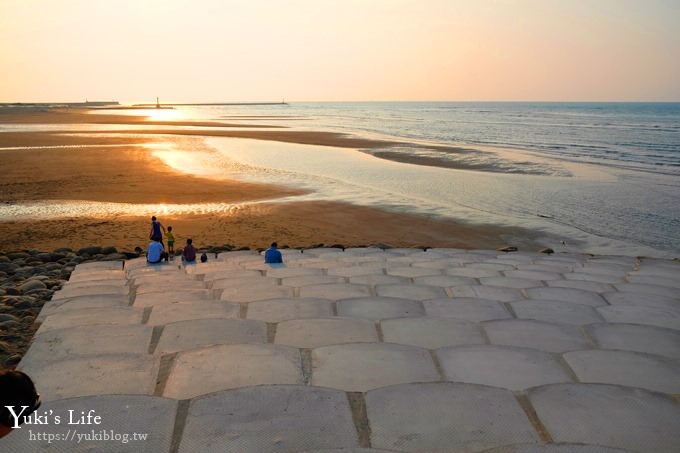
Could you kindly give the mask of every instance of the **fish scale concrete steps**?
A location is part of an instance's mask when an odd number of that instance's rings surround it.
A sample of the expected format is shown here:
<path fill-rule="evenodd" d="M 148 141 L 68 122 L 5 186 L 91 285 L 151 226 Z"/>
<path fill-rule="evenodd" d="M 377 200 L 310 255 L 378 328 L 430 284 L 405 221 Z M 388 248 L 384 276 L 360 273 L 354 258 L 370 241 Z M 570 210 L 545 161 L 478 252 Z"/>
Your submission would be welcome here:
<path fill-rule="evenodd" d="M 483 250 L 433 249 L 319 249 L 283 250 L 286 265 L 269 267 L 256 252 L 232 252 L 210 257 L 208 262 L 185 267 L 176 261 L 151 267 L 141 260 L 79 264 L 67 285 L 45 306 L 37 320 L 42 323 L 18 368 L 31 375 L 40 391 L 49 423 L 22 427 L 0 441 L 1 451 L 278 452 L 618 452 L 677 451 L 680 439 L 680 263 L 675 260 L 570 254 L 504 253 Z M 68 416 L 92 411 L 101 417 L 101 424 L 66 424 Z M 50 437 L 51 441 L 35 439 L 37 432 Z"/>

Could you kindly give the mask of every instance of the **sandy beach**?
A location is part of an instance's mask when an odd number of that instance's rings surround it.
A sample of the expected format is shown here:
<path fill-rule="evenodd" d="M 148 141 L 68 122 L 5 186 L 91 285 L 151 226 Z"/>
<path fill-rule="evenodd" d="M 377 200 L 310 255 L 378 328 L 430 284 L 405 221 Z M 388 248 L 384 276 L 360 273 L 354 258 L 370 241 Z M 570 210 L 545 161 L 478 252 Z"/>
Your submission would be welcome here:
<path fill-rule="evenodd" d="M 383 243 L 403 247 L 495 248 L 519 242 L 526 250 L 537 250 L 543 246 L 535 233 L 517 228 L 504 228 L 492 225 L 474 225 L 330 201 L 271 203 L 265 201 L 301 194 L 300 190 L 271 185 L 197 177 L 175 171 L 153 156 L 145 144 L 161 142 L 171 136 L 182 135 L 184 140 L 202 140 L 201 136 L 224 136 L 378 150 L 390 143 L 352 137 L 334 133 L 308 131 L 243 129 L 243 125 L 234 123 L 150 121 L 141 116 L 89 114 L 81 111 L 28 111 L 24 109 L 4 109 L 0 114 L 0 124 L 52 124 L 49 132 L 8 131 L 0 134 L 0 171 L 4 175 L 0 185 L 0 198 L 5 205 L 46 200 L 74 200 L 142 204 L 222 202 L 235 205 L 225 214 L 203 214 L 199 212 L 180 216 L 164 216 L 164 212 L 150 212 L 145 216 L 130 216 L 16 219 L 3 218 L 0 250 L 36 249 L 49 251 L 61 247 L 78 248 L 93 245 L 115 246 L 121 251 L 147 246 L 150 215 L 156 215 L 165 226 L 172 225 L 179 245 L 190 236 L 199 247 L 230 245 L 237 247 L 262 248 L 273 240 L 290 247 L 308 247 L 317 244 L 355 246 Z M 91 124 L 146 125 L 143 129 L 93 131 Z M 186 128 L 188 126 L 211 126 L 210 130 Z M 75 126 L 87 124 L 80 133 Z M 62 132 L 57 125 L 69 125 Z"/>

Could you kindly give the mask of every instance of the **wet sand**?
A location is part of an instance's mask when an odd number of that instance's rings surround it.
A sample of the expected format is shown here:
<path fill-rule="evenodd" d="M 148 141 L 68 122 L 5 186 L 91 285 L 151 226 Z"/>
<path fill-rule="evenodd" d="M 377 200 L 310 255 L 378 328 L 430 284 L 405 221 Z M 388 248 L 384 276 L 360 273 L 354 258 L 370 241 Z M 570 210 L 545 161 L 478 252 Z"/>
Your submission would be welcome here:
<path fill-rule="evenodd" d="M 145 246 L 148 241 L 149 217 L 156 214 L 165 226 L 173 225 L 178 246 L 191 236 L 199 247 L 230 245 L 255 248 L 264 247 L 274 240 L 291 247 L 306 247 L 317 244 L 355 246 L 383 243 L 403 247 L 419 246 L 469 248 L 493 248 L 520 243 L 527 250 L 537 250 L 542 246 L 540 238 L 531 231 L 487 225 L 480 226 L 329 201 L 322 202 L 248 203 L 255 201 L 271 200 L 303 193 L 289 188 L 231 180 L 215 180 L 178 173 L 153 156 L 145 144 L 162 142 L 170 134 L 183 135 L 184 139 L 201 141 L 201 136 L 221 135 L 290 142 L 357 148 L 382 148 L 390 143 L 362 139 L 333 133 L 286 130 L 241 130 L 247 125 L 210 122 L 211 131 L 154 129 L 153 125 L 192 126 L 191 122 L 150 122 L 142 118 L 123 115 L 96 115 L 79 112 L 27 112 L 20 109 L 0 112 L 0 124 L 148 124 L 149 129 L 111 132 L 101 129 L 106 135 L 83 129 L 85 135 L 57 132 L 0 132 L 0 148 L 43 147 L 38 149 L 0 149 L 0 201 L 6 204 L 45 200 L 85 200 L 97 202 L 156 204 L 169 203 L 195 203 L 218 202 L 236 204 L 226 213 L 193 214 L 169 217 L 160 212 L 149 212 L 147 216 L 128 216 L 17 219 L 1 219 L 0 250 L 78 248 L 93 245 L 115 246 L 123 251 Z"/>

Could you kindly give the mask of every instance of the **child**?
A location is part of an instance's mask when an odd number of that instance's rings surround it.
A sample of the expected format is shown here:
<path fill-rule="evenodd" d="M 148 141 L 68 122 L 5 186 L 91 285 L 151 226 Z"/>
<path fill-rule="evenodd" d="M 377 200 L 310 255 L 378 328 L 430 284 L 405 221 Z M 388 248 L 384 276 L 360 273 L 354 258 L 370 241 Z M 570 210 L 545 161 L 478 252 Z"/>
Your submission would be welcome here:
<path fill-rule="evenodd" d="M 193 246 L 191 237 L 186 241 L 186 245 L 183 250 L 182 258 L 183 262 L 188 263 L 196 263 L 196 250 Z"/>
<path fill-rule="evenodd" d="M 175 238 L 174 240 L 174 235 L 172 232 L 172 226 L 168 226 L 167 230 L 166 235 L 168 246 L 168 251 L 170 254 L 174 254 L 174 244 Z"/>

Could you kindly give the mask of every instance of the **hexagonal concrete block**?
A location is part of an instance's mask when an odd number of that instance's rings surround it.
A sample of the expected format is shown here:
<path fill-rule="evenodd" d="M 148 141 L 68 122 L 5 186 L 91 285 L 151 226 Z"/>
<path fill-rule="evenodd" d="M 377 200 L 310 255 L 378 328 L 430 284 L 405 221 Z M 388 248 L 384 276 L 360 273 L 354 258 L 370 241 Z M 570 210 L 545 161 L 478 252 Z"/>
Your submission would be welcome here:
<path fill-rule="evenodd" d="M 542 282 L 538 280 L 532 280 L 520 278 L 502 277 L 483 277 L 479 279 L 481 284 L 487 286 L 492 286 L 497 287 L 518 289 L 534 287 L 541 286 Z"/>
<path fill-rule="evenodd" d="M 385 320 L 380 322 L 384 342 L 388 342 L 416 346 L 428 349 L 435 349 L 447 346 L 478 344 L 484 344 L 485 340 L 479 327 L 476 323 L 450 318 L 416 317 L 418 318 L 401 318 Z"/>
<path fill-rule="evenodd" d="M 475 269 L 479 269 L 497 271 L 503 272 L 504 271 L 510 271 L 515 269 L 515 266 L 513 264 L 498 262 L 492 262 L 486 261 L 484 262 L 476 262 L 468 264 L 464 267 Z"/>
<path fill-rule="evenodd" d="M 180 321 L 213 318 L 235 318 L 239 317 L 240 308 L 238 304 L 223 301 L 203 300 L 190 302 L 178 302 L 154 306 L 151 311 L 147 324 L 152 325 L 162 325 Z"/>
<path fill-rule="evenodd" d="M 465 285 L 474 285 L 478 283 L 474 278 L 448 275 L 439 275 L 433 276 L 418 277 L 414 279 L 415 284 L 440 287 L 444 288 Z"/>
<path fill-rule="evenodd" d="M 680 405 L 670 397 L 636 388 L 595 384 L 555 384 L 529 390 L 528 396 L 539 418 L 550 434 L 554 442 L 568 442 L 598 445 L 643 452 L 652 451 L 674 452 L 680 444 L 680 431 L 677 424 L 680 419 Z"/>
<path fill-rule="evenodd" d="M 63 299 L 72 297 L 81 296 L 108 294 L 129 295 L 131 289 L 127 286 L 115 285 L 97 285 L 95 286 L 75 286 L 71 288 L 67 287 L 55 292 L 52 297 L 53 300 Z"/>
<path fill-rule="evenodd" d="M 492 344 L 538 349 L 546 352 L 559 353 L 576 350 L 580 350 L 593 348 L 593 346 L 582 333 L 578 326 L 531 320 L 508 319 L 482 322 L 482 326 Z"/>
<path fill-rule="evenodd" d="M 405 284 L 385 284 L 383 285 L 376 285 L 375 289 L 377 296 L 388 297 L 396 297 L 421 301 L 429 299 L 442 298 L 447 296 L 446 292 L 441 288 L 436 286 L 430 286 L 414 284 L 407 285 Z"/>
<path fill-rule="evenodd" d="M 388 387 L 367 392 L 365 399 L 367 413 L 371 428 L 371 446 L 392 451 L 422 452 L 449 451 L 482 451 L 493 447 L 523 442 L 536 444 L 540 439 L 511 391 L 469 384 L 451 383 L 415 383 Z"/>
<path fill-rule="evenodd" d="M 70 280 L 64 283 L 61 289 L 66 289 L 83 288 L 97 286 L 112 286 L 129 287 L 129 281 L 124 277 L 120 278 L 97 279 L 77 280 Z"/>
<path fill-rule="evenodd" d="M 271 278 L 280 278 L 295 277 L 315 275 L 323 275 L 323 270 L 315 268 L 291 267 L 286 267 L 284 268 L 270 268 L 266 270 L 265 275 Z"/>
<path fill-rule="evenodd" d="M 59 329 L 78 326 L 100 324 L 141 324 L 143 315 L 143 310 L 138 308 L 130 307 L 123 307 L 90 308 L 66 311 L 53 314 L 47 317 L 38 330 L 39 334 L 54 329 Z"/>
<path fill-rule="evenodd" d="M 654 276 L 672 279 L 675 279 L 680 271 L 680 265 L 675 261 L 661 260 L 657 260 L 650 258 L 643 258 L 638 269 L 634 272 L 638 275 Z"/>
<path fill-rule="evenodd" d="M 37 366 L 51 361 L 62 360 L 79 356 L 95 356 L 105 354 L 147 354 L 152 339 L 153 327 L 134 323 L 133 325 L 91 325 L 49 330 L 34 336 L 30 347 L 22 361 L 23 365 L 31 364 Z"/>
<path fill-rule="evenodd" d="M 50 363 L 32 363 L 18 367 L 32 378 L 41 395 L 43 401 L 47 401 L 78 396 L 113 394 L 132 394 L 153 395 L 155 388 L 160 362 L 160 356 L 154 356 L 147 354 L 103 354 L 98 356 L 91 356 L 54 361 Z"/>
<path fill-rule="evenodd" d="M 599 293 L 573 288 L 547 287 L 535 287 L 524 289 L 525 293 L 529 299 L 546 300 L 553 300 L 568 303 L 572 303 L 585 305 L 589 305 L 594 307 L 607 305 L 603 297 Z"/>
<path fill-rule="evenodd" d="M 673 287 L 665 287 L 651 284 L 631 283 L 622 283 L 614 285 L 617 290 L 623 292 L 630 292 L 648 295 L 655 295 L 667 297 L 680 300 L 680 289 Z"/>
<path fill-rule="evenodd" d="M 597 445 L 571 444 L 562 443 L 558 444 L 517 444 L 486 450 L 483 453 L 631 453 L 631 451 L 614 448 L 605 447 Z"/>
<path fill-rule="evenodd" d="M 345 279 L 344 277 L 323 275 L 318 276 L 310 276 L 288 277 L 281 279 L 281 285 L 284 286 L 297 287 L 301 287 L 315 285 L 329 284 L 342 283 L 346 283 Z"/>
<path fill-rule="evenodd" d="M 231 265 L 228 268 L 216 269 L 209 271 L 204 274 L 194 274 L 194 277 L 202 277 L 201 280 L 206 283 L 215 282 L 222 280 L 227 280 L 258 277 L 263 276 L 262 271 L 250 269 L 241 269 L 235 266 Z"/>
<path fill-rule="evenodd" d="M 557 280 L 563 278 L 561 273 L 545 271 L 531 270 L 510 270 L 508 271 L 504 271 L 504 276 L 509 278 L 513 278 L 525 280 L 541 281 L 550 280 Z"/>
<path fill-rule="evenodd" d="M 312 385 L 341 389 L 352 392 L 364 392 L 368 390 L 403 383 L 416 382 L 439 381 L 440 377 L 431 356 L 427 350 L 410 346 L 385 343 L 353 343 L 323 347 L 312 350 Z"/>
<path fill-rule="evenodd" d="M 231 289 L 229 288 L 246 290 L 260 286 L 277 285 L 280 283 L 280 279 L 266 277 L 259 275 L 261 276 L 255 276 L 232 279 L 231 278 L 225 279 L 221 279 L 210 282 L 201 282 L 209 285 L 211 289 Z"/>
<path fill-rule="evenodd" d="M 43 322 L 46 317 L 52 314 L 73 310 L 92 308 L 124 307 L 129 306 L 130 302 L 129 296 L 125 295 L 99 295 L 97 296 L 77 296 L 77 297 L 48 301 L 42 308 L 36 319 L 39 322 Z"/>
<path fill-rule="evenodd" d="M 126 273 L 120 267 L 117 269 L 91 271 L 87 271 L 82 268 L 83 264 L 79 264 L 70 275 L 69 282 L 79 282 L 97 280 L 126 280 Z"/>
<path fill-rule="evenodd" d="M 680 310 L 680 301 L 672 298 L 662 296 L 636 293 L 630 292 L 625 293 L 621 292 L 608 292 L 602 294 L 602 295 L 610 305 L 634 305 L 642 307 L 651 307 L 655 308 Z"/>
<path fill-rule="evenodd" d="M 387 269 L 386 274 L 391 275 L 409 278 L 414 278 L 418 277 L 439 275 L 442 273 L 437 269 L 433 269 L 413 267 L 396 267 Z"/>
<path fill-rule="evenodd" d="M 246 318 L 250 319 L 254 319 L 272 323 L 276 323 L 290 319 L 307 318 L 319 318 L 333 315 L 333 305 L 331 300 L 311 298 L 292 298 L 288 299 L 275 299 L 249 303 L 247 306 Z"/>
<path fill-rule="evenodd" d="M 464 277 L 476 279 L 487 277 L 495 277 L 502 276 L 501 271 L 497 270 L 481 269 L 477 268 L 465 267 L 458 268 L 449 268 L 444 270 L 444 274 L 457 277 Z"/>
<path fill-rule="evenodd" d="M 424 300 L 423 305 L 427 316 L 434 317 L 438 317 L 457 318 L 469 321 L 477 322 L 496 319 L 504 319 L 512 317 L 502 304 L 494 300 L 489 300 L 478 298 L 445 298 L 425 301 Z"/>
<path fill-rule="evenodd" d="M 371 289 L 369 285 L 364 285 L 345 283 L 331 283 L 327 284 L 313 285 L 301 287 L 299 290 L 300 297 L 319 298 L 334 300 L 356 297 L 365 297 L 371 295 Z"/>
<path fill-rule="evenodd" d="M 379 340 L 375 325 L 372 321 L 362 319 L 334 317 L 335 318 L 309 319 L 297 319 L 280 322 L 276 330 L 275 343 L 302 348 L 313 348 L 344 343 L 367 342 L 378 342 Z"/>
<path fill-rule="evenodd" d="M 567 273 L 563 275 L 566 280 L 575 280 L 593 282 L 598 282 L 608 284 L 612 284 L 623 283 L 625 280 L 625 273 L 617 273 L 617 275 L 603 274 L 592 273 L 587 270 L 583 269 L 579 269 L 572 273 Z"/>
<path fill-rule="evenodd" d="M 360 275 L 349 277 L 349 283 L 356 284 L 361 284 L 365 285 L 372 286 L 383 284 L 402 284 L 410 282 L 408 278 L 382 274 L 367 274 L 365 275 Z"/>
<path fill-rule="evenodd" d="M 608 349 L 634 351 L 664 356 L 673 359 L 680 360 L 680 331 L 652 326 L 632 324 L 606 323 L 585 326 L 586 331 L 601 349 Z"/>
<path fill-rule="evenodd" d="M 159 353 L 164 354 L 212 345 L 225 344 L 267 343 L 267 328 L 266 323 L 260 321 L 241 319 L 218 319 L 196 319 L 171 323 L 164 327 L 155 351 Z"/>
<path fill-rule="evenodd" d="M 421 316 L 425 314 L 422 305 L 418 302 L 405 299 L 386 297 L 367 297 L 365 298 L 359 298 L 343 300 L 336 302 L 338 316 L 363 318 L 376 320 L 381 319 L 416 316 Z"/>
<path fill-rule="evenodd" d="M 462 285 L 451 288 L 452 297 L 459 298 L 476 298 L 492 300 L 500 302 L 509 302 L 525 299 L 520 289 L 503 287 L 476 285 Z"/>
<path fill-rule="evenodd" d="M 365 275 L 385 275 L 385 266 L 380 264 L 372 264 L 368 265 L 364 264 L 365 265 L 358 265 L 338 267 L 328 268 L 328 275 L 335 276 L 345 277 L 347 278 Z"/>
<path fill-rule="evenodd" d="M 509 303 L 519 319 L 531 319 L 548 322 L 582 325 L 604 321 L 603 317 L 593 307 L 586 305 L 562 303 L 561 301 L 527 300 Z"/>
<path fill-rule="evenodd" d="M 625 385 L 673 394 L 680 393 L 680 362 L 663 357 L 642 353 L 626 351 L 594 350 L 575 351 L 564 354 L 564 358 L 581 382 Z"/>
<path fill-rule="evenodd" d="M 324 388 L 290 385 L 278 385 L 245 388 L 221 392 L 191 400 L 179 450 L 182 453 L 207 452 L 234 452 L 245 453 L 319 451 L 326 448 L 337 447 L 347 451 L 358 446 L 358 438 L 348 400 L 344 392 Z"/>
<path fill-rule="evenodd" d="M 39 411 L 40 415 L 44 412 L 49 415 L 46 419 L 48 423 L 40 425 L 40 432 L 36 431 L 36 425 L 24 425 L 2 440 L 3 451 L 12 452 L 55 451 L 65 451 L 79 453 L 102 451 L 114 453 L 124 453 L 169 452 L 171 447 L 178 402 L 174 400 L 160 397 L 129 395 L 101 395 L 57 400 L 43 403 Z M 88 415 L 93 417 L 88 425 Z M 60 423 L 55 423 L 57 416 Z M 87 423 L 75 425 L 79 422 Z M 95 417 L 99 417 L 95 423 Z"/>
<path fill-rule="evenodd" d="M 614 286 L 610 284 L 606 283 L 585 281 L 583 280 L 570 280 L 562 279 L 560 280 L 553 280 L 547 281 L 544 283 L 550 287 L 572 288 L 599 293 L 609 292 L 614 290 Z"/>
<path fill-rule="evenodd" d="M 154 306 L 179 302 L 204 301 L 210 298 L 210 290 L 205 289 L 205 290 L 182 291 L 170 292 L 155 292 L 136 295 L 133 301 L 133 306 L 140 307 Z"/>
<path fill-rule="evenodd" d="M 221 300 L 233 302 L 250 302 L 269 299 L 289 297 L 292 297 L 294 293 L 294 288 L 268 284 L 259 284 L 261 285 L 249 286 L 240 286 L 225 288 L 222 292 L 219 298 Z"/>
<path fill-rule="evenodd" d="M 175 359 L 168 376 L 163 394 L 169 398 L 184 399 L 223 390 L 249 386 L 271 384 L 302 384 L 303 377 L 300 353 L 296 348 L 281 345 L 263 344 L 240 344 L 236 345 L 219 345 L 179 352 Z"/>
<path fill-rule="evenodd" d="M 569 375 L 549 353 L 533 349 L 490 345 L 481 345 L 477 346 L 464 346 L 443 348 L 435 351 L 447 380 L 452 381 L 488 385 L 518 391 L 545 384 L 571 381 Z"/>
<path fill-rule="evenodd" d="M 628 323 L 641 324 L 680 330 L 680 310 L 673 308 L 664 308 L 629 305 L 616 305 L 612 306 L 598 307 L 597 309 L 607 322 L 614 323 Z"/>

